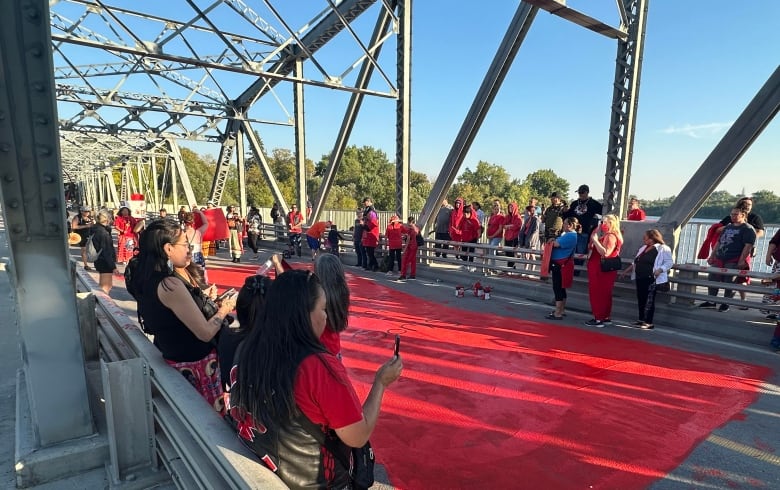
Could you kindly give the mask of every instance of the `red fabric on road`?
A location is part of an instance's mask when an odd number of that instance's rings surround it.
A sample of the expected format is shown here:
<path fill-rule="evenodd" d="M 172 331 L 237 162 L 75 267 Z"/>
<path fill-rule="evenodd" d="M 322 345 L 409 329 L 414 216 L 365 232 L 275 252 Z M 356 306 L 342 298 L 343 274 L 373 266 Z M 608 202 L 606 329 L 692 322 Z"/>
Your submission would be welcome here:
<path fill-rule="evenodd" d="M 570 327 L 470 311 L 426 301 L 350 274 L 352 301 L 349 329 L 341 335 L 344 361 L 361 399 L 367 395 L 377 367 L 392 355 L 394 334 L 401 333 L 401 353 L 405 366 L 402 378 L 385 392 L 381 418 L 371 439 L 379 462 L 385 465 L 393 485 L 401 489 L 462 488 L 644 488 L 679 465 L 696 445 L 754 401 L 761 382 L 770 374 L 767 368 L 616 337 Z M 244 276 L 238 270 L 210 269 L 210 279 L 224 286 L 240 287 Z M 481 301 L 469 296 L 449 303 Z"/>

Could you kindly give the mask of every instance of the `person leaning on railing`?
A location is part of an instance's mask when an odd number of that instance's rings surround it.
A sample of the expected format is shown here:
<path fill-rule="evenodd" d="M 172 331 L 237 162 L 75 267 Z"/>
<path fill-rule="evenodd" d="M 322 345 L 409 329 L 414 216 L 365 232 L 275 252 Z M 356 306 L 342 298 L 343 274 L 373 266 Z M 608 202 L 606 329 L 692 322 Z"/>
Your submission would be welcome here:
<path fill-rule="evenodd" d="M 732 222 L 721 231 L 716 244 L 713 248 L 707 261 L 711 266 L 719 268 L 729 268 L 743 270 L 750 270 L 748 259 L 756 242 L 756 230 L 747 223 L 747 210 L 743 207 L 736 207 L 731 210 L 730 215 Z M 731 275 L 716 273 L 708 273 L 708 280 L 715 282 L 733 283 L 736 279 Z M 717 297 L 719 287 L 708 287 L 708 296 Z M 710 301 L 700 303 L 699 308 L 715 308 L 716 304 Z M 727 288 L 724 293 L 724 298 L 733 298 L 734 291 Z M 729 305 L 723 302 L 717 310 L 724 312 L 729 310 Z"/>
<path fill-rule="evenodd" d="M 643 246 L 639 248 L 633 263 L 627 268 L 621 271 L 619 275 L 624 276 L 631 274 L 631 278 L 636 281 L 636 287 L 638 307 L 638 320 L 633 324 L 643 329 L 654 329 L 653 320 L 655 308 L 655 295 L 658 290 L 668 290 L 668 274 L 673 265 L 671 249 L 665 243 L 659 229 L 650 229 L 643 234 Z"/>

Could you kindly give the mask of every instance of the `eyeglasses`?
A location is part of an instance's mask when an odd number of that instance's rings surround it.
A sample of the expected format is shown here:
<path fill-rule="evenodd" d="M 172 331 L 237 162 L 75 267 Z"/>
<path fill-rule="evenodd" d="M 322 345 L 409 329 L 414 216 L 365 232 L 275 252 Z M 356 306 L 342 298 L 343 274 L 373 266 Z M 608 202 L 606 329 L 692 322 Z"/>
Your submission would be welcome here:
<path fill-rule="evenodd" d="M 187 247 L 190 251 L 192 251 L 194 247 L 188 242 L 181 243 L 181 242 L 171 244 L 174 246 L 183 246 Z"/>

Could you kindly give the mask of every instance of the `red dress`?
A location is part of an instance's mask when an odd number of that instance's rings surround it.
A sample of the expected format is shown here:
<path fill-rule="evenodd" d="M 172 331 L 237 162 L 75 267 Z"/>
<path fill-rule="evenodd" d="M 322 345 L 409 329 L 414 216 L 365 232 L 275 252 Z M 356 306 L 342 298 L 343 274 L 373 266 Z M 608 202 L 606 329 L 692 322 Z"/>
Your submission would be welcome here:
<path fill-rule="evenodd" d="M 613 290 L 618 271 L 613 271 L 605 272 L 601 271 L 601 256 L 593 246 L 589 245 L 591 249 L 591 254 L 587 263 L 589 298 L 594 319 L 602 321 L 610 320 L 613 299 Z M 622 244 L 615 233 L 607 233 L 601 238 L 600 243 L 606 248 L 615 247 L 606 257 L 615 257 L 619 255 L 620 249 Z"/>
<path fill-rule="evenodd" d="M 117 230 L 118 234 L 117 255 L 117 262 L 127 263 L 133 255 L 133 248 L 138 247 L 138 236 L 133 230 L 139 220 L 130 216 L 117 216 L 114 221 L 114 226 Z M 128 240 L 133 240 L 132 244 L 128 245 Z"/>

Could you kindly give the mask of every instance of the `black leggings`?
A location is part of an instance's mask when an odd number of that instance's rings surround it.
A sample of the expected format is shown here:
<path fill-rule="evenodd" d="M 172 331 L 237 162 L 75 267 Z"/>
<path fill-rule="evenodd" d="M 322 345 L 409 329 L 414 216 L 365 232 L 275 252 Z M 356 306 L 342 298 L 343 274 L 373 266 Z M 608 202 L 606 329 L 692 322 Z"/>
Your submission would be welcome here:
<path fill-rule="evenodd" d="M 555 298 L 556 301 L 564 301 L 567 297 L 566 289 L 562 288 L 562 276 L 561 265 L 551 262 L 549 271 L 550 271 L 552 279 L 552 285 Z"/>
<path fill-rule="evenodd" d="M 368 270 L 374 270 L 372 271 L 378 270 L 379 266 L 375 254 L 375 248 L 377 247 L 372 247 L 364 246 L 368 259 L 368 261 L 365 267 Z"/>
<path fill-rule="evenodd" d="M 646 278 L 642 278 L 636 277 L 636 287 L 638 306 L 639 320 L 649 323 L 653 322 L 656 286 L 654 277 Z"/>
<path fill-rule="evenodd" d="M 390 263 L 388 267 L 388 272 L 392 272 L 396 260 L 397 260 L 399 273 L 401 269 L 401 255 L 402 249 L 390 249 L 389 252 L 390 259 Z"/>
<path fill-rule="evenodd" d="M 509 240 L 505 240 L 505 246 L 508 247 L 513 247 L 511 248 L 517 247 L 519 243 L 519 238 Z M 509 257 L 514 257 L 516 256 L 514 251 L 510 250 L 505 252 L 506 256 Z M 507 267 L 513 268 L 514 266 L 514 262 L 509 262 L 508 260 L 507 265 Z"/>

